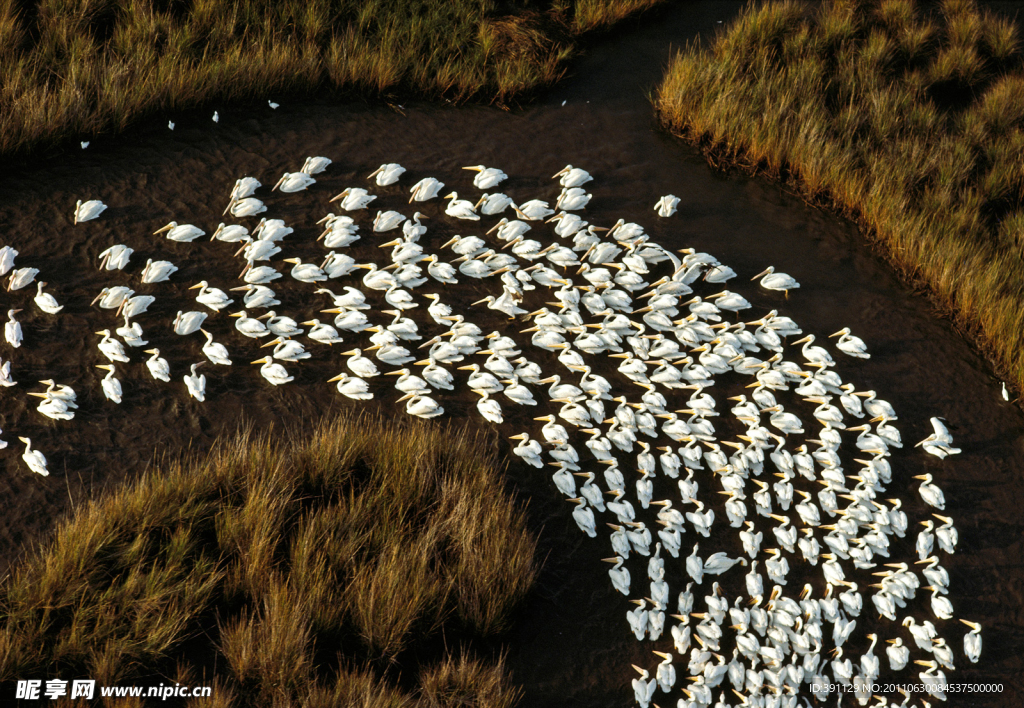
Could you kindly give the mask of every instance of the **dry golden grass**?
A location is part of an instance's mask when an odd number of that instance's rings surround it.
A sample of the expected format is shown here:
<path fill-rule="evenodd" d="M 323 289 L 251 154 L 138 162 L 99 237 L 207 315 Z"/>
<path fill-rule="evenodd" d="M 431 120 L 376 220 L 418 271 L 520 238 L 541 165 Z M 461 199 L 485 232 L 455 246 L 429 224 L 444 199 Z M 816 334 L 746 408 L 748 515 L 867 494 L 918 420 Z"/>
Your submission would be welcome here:
<path fill-rule="evenodd" d="M 459 432 L 417 422 L 397 428 L 366 417 L 343 417 L 323 424 L 305 440 L 281 440 L 279 436 L 244 434 L 199 460 L 148 473 L 135 483 L 92 502 L 59 527 L 50 545 L 19 567 L 0 589 L 0 680 L 38 676 L 87 675 L 106 685 L 171 675 L 218 677 L 217 705 L 452 705 L 509 706 L 518 694 L 508 685 L 501 663 L 485 662 L 464 652 L 458 659 L 422 647 L 439 632 L 469 640 L 498 633 L 533 581 L 535 543 L 507 493 L 495 461 L 480 442 Z M 410 693 L 386 680 L 390 666 L 401 659 L 404 683 L 418 687 Z"/>
<path fill-rule="evenodd" d="M 544 4 L 520 0 L 500 4 L 494 0 L 298 0 L 170 3 L 135 0 L 0 0 L 0 155 L 60 140 L 122 130 L 142 117 L 218 102 L 327 91 L 387 95 L 395 92 L 460 101 L 479 98 L 504 104 L 560 79 L 582 33 L 604 27 L 664 0 L 552 0 Z"/>
<path fill-rule="evenodd" d="M 675 56 L 653 101 L 663 126 L 704 149 L 712 160 L 788 180 L 812 202 L 827 204 L 858 220 L 904 273 L 930 291 L 938 305 L 991 356 L 999 372 L 1024 391 L 1024 95 L 1018 32 L 1014 24 L 979 9 L 972 0 L 944 0 L 937 9 L 927 11 L 910 0 L 833 0 L 818 7 L 790 0 L 748 6 L 736 21 L 705 47 L 697 42 Z"/>

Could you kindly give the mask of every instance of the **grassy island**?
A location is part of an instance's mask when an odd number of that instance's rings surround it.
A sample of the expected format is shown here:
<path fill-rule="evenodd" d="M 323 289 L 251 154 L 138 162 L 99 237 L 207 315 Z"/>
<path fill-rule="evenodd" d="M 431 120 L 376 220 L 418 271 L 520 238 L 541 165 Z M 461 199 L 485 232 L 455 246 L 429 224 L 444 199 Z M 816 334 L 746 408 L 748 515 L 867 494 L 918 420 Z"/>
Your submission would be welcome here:
<path fill-rule="evenodd" d="M 196 700 L 201 706 L 471 706 L 507 708 L 519 698 L 492 647 L 477 652 L 479 641 L 500 631 L 536 576 L 535 542 L 502 483 L 501 470 L 480 441 L 448 429 L 419 423 L 390 427 L 361 416 L 330 421 L 303 440 L 281 440 L 281 436 L 244 434 L 201 459 L 149 472 L 133 484 L 91 502 L 58 527 L 50 544 L 25 562 L 0 588 L 0 678 L 91 678 L 104 685 L 213 685 L 213 699 Z"/>
<path fill-rule="evenodd" d="M 710 42 L 693 44 L 674 56 L 654 99 L 660 122 L 670 131 L 703 148 L 712 161 L 781 179 L 815 203 L 828 205 L 856 220 L 903 274 L 929 291 L 938 307 L 992 358 L 999 373 L 1024 390 L 1024 85 L 1018 31 L 1012 22 L 982 10 L 969 0 L 948 0 L 928 5 L 907 0 L 833 0 L 819 5 L 783 0 L 748 6 L 733 23 Z"/>
<path fill-rule="evenodd" d="M 514 0 L 500 3 L 495 0 L 244 0 L 227 3 L 214 0 L 0 0 L 0 155 L 67 139 L 123 130 L 142 117 L 222 102 L 321 92 L 347 92 L 379 96 L 410 95 L 459 101 L 474 99 L 505 103 L 558 80 L 584 34 L 599 30 L 662 0 Z"/>

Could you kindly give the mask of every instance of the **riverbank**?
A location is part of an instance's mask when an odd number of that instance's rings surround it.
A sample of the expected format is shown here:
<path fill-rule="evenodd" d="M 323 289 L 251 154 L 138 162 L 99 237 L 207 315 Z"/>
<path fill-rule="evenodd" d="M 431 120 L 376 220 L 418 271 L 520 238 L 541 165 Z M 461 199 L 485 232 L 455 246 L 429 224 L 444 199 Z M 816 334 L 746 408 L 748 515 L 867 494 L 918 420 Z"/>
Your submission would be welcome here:
<path fill-rule="evenodd" d="M 211 116 L 217 103 L 327 94 L 376 96 L 390 102 L 410 96 L 460 102 L 475 100 L 503 105 L 521 99 L 561 78 L 584 36 L 597 32 L 663 0 L 579 0 L 541 4 L 421 0 L 411 4 L 341 0 L 289 1 L 268 7 L 256 0 L 227 5 L 205 2 L 159 8 L 144 0 L 125 3 L 41 0 L 34 3 L 0 2 L 0 154 L 20 153 L 67 140 L 89 140 L 96 135 L 118 133 L 144 118 L 210 105 Z"/>
<path fill-rule="evenodd" d="M 1018 29 L 1012 21 L 958 0 L 927 11 L 908 1 L 827 3 L 818 10 L 789 0 L 749 7 L 714 40 L 692 43 L 674 57 L 653 98 L 660 125 L 700 148 L 713 163 L 778 178 L 812 203 L 827 205 L 856 221 L 908 281 L 928 291 L 937 307 L 991 358 L 997 372 L 1021 390 L 1024 386 L 1024 181 L 1024 86 Z"/>

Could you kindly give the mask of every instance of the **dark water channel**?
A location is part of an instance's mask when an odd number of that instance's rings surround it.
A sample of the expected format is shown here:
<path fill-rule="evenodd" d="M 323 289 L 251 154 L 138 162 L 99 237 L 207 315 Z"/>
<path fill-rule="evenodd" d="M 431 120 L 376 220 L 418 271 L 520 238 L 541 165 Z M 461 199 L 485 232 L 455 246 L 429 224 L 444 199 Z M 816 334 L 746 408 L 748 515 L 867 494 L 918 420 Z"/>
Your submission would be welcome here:
<path fill-rule="evenodd" d="M 497 165 L 511 176 L 502 189 L 519 201 L 558 195 L 550 176 L 570 162 L 595 174 L 590 222 L 611 224 L 619 217 L 645 225 L 653 239 L 671 247 L 709 251 L 741 275 L 728 286 L 755 301 L 755 317 L 775 306 L 811 331 L 824 336 L 846 325 L 866 340 L 873 355 L 869 361 L 840 360 L 837 371 L 860 390 L 875 389 L 898 410 L 903 441 L 916 442 L 930 433 L 929 416 L 945 415 L 963 454 L 941 461 L 905 448 L 892 461 L 903 477 L 930 471 L 944 490 L 961 537 L 956 555 L 946 558 L 954 609 L 985 624 L 982 663 L 970 666 L 961 656 L 961 625 L 947 634 L 959 658 L 954 681 L 1003 683 L 1004 693 L 951 697 L 951 705 L 1019 706 L 1024 662 L 1024 573 L 1021 562 L 1024 498 L 1024 422 L 1018 409 L 1004 401 L 984 360 L 875 256 L 852 227 L 762 181 L 715 173 L 696 153 L 655 129 L 646 95 L 659 78 L 670 51 L 698 33 L 707 36 L 737 11 L 741 3 L 704 1 L 655 12 L 591 49 L 573 68 L 573 76 L 534 107 L 519 111 L 406 105 L 402 112 L 357 103 L 303 102 L 279 107 L 221 108 L 218 126 L 204 115 L 172 116 L 179 125 L 172 134 L 162 121 L 119 139 L 97 140 L 91 149 L 48 156 L 0 176 L 0 240 L 20 249 L 19 265 L 37 266 L 67 310 L 55 320 L 33 308 L 30 290 L 0 295 L 0 310 L 21 306 L 27 344 L 10 355 L 20 387 L 6 390 L 0 414 L 8 449 L 0 454 L 1 559 L 9 563 L 46 533 L 59 515 L 92 491 L 142 472 L 157 453 L 205 449 L 244 420 L 283 431 L 348 405 L 325 380 L 343 369 L 335 350 L 294 367 L 295 383 L 272 389 L 247 362 L 264 354 L 249 346 L 229 373 L 207 365 L 208 401 L 202 405 L 186 397 L 178 369 L 202 358 L 198 337 L 185 344 L 165 326 L 177 309 L 188 309 L 186 287 L 204 278 L 223 288 L 233 284 L 240 267 L 224 243 L 175 244 L 149 234 L 172 219 L 214 229 L 234 179 L 248 173 L 271 185 L 283 171 L 298 169 L 306 155 L 326 155 L 336 161 L 314 189 L 295 195 L 260 194 L 274 215 L 303 226 L 289 239 L 305 262 L 324 252 L 312 235 L 329 197 L 348 185 L 368 185 L 364 176 L 382 162 L 399 162 L 410 170 L 397 187 L 372 190 L 383 196 L 373 206 L 411 212 L 402 195 L 412 181 L 434 174 L 462 193 L 476 194 L 463 164 Z M 649 649 L 671 646 L 671 637 L 640 646 L 622 617 L 631 606 L 612 590 L 601 558 L 610 555 L 606 537 L 591 541 L 580 534 L 546 472 L 511 463 L 508 480 L 527 502 L 546 560 L 538 588 L 522 608 L 508 637 L 508 663 L 525 692 L 524 706 L 631 706 L 631 662 L 654 666 Z M 127 278 L 95 270 L 98 252 L 120 241 L 136 248 L 130 273 L 148 258 L 168 258 L 181 268 L 172 281 L 152 290 L 159 300 L 139 321 L 176 368 L 175 389 L 157 387 L 138 363 L 119 368 L 127 395 L 119 408 L 101 399 L 94 330 L 116 326 L 110 312 L 87 307 L 101 287 Z M 31 382 L 51 376 L 78 389 L 81 411 L 72 423 L 53 424 L 33 411 L 21 395 Z M 803 286 L 786 300 L 759 292 L 746 280 L 769 264 L 793 275 Z M 308 299 L 287 277 L 274 284 L 286 301 L 280 310 L 307 320 L 328 304 Z M 27 435 L 49 456 L 52 475 L 44 480 L 25 470 L 16 436 Z M 75 228 L 69 223 L 77 198 L 100 198 L 111 207 L 101 219 Z M 504 452 L 507 435 L 522 431 L 540 411 L 511 415 L 494 434 Z M 677 216 L 659 220 L 650 207 L 667 192 L 683 198 Z M 481 425 L 470 396 L 447 407 L 453 418 Z M 220 341 L 231 331 L 222 314 L 208 320 Z M 394 396 L 380 388 L 382 410 L 393 410 Z M 360 262 L 373 256 L 365 228 Z M 491 330 L 505 326 L 500 317 L 490 317 Z M 439 219 L 435 238 L 449 238 Z M 900 493 L 919 508 L 916 492 Z M 433 216 L 437 202 L 420 209 Z"/>

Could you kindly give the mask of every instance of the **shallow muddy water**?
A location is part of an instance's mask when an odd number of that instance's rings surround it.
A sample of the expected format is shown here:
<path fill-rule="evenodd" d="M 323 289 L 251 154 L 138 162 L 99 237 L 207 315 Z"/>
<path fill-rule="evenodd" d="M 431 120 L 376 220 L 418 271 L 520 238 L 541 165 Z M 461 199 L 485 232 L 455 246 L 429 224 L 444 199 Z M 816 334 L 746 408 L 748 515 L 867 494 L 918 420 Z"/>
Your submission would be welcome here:
<path fill-rule="evenodd" d="M 896 408 L 904 441 L 915 442 L 930 433 L 929 416 L 945 416 L 963 453 L 941 462 L 907 446 L 892 457 L 897 474 L 892 490 L 918 511 L 922 505 L 906 478 L 928 471 L 936 475 L 961 536 L 956 555 L 946 558 L 954 609 L 985 626 L 982 664 L 968 666 L 961 653 L 962 626 L 952 621 L 946 635 L 958 656 L 957 682 L 1002 682 L 1004 693 L 951 697 L 950 705 L 1019 705 L 1024 657 L 1024 572 L 1021 564 L 1024 498 L 1024 422 L 1018 409 L 1004 401 L 984 360 L 873 254 L 853 227 L 761 181 L 716 173 L 696 153 L 655 128 L 645 94 L 659 78 L 670 51 L 698 33 L 707 36 L 741 4 L 705 1 L 654 13 L 599 44 L 573 66 L 573 75 L 536 106 L 510 113 L 483 107 L 448 108 L 408 104 L 399 111 L 357 103 L 312 102 L 220 110 L 219 125 L 202 115 L 172 116 L 178 128 L 168 132 L 165 119 L 118 139 L 96 140 L 90 149 L 47 156 L 0 176 L 0 240 L 21 250 L 18 266 L 34 265 L 66 308 L 57 319 L 42 314 L 30 303 L 34 289 L 2 294 L 0 310 L 21 306 L 26 345 L 9 353 L 20 386 L 6 390 L 0 410 L 4 439 L 14 442 L 0 455 L 3 560 L 9 563 L 47 533 L 61 513 L 102 487 L 139 474 L 159 454 L 204 449 L 244 421 L 283 432 L 352 404 L 323 382 L 343 369 L 337 347 L 289 369 L 297 380 L 279 389 L 267 385 L 250 361 L 267 353 L 231 333 L 225 313 L 210 317 L 207 327 L 233 351 L 233 368 L 206 366 L 208 401 L 189 400 L 179 379 L 189 363 L 203 360 L 200 337 L 177 338 L 167 324 L 178 309 L 196 309 L 186 288 L 204 278 L 219 287 L 233 286 L 241 269 L 230 245 L 203 240 L 181 245 L 150 234 L 173 218 L 213 232 L 235 178 L 252 174 L 268 186 L 310 154 L 330 156 L 335 162 L 311 190 L 287 196 L 260 190 L 269 213 L 297 227 L 283 255 L 322 259 L 313 222 L 328 211 L 327 199 L 349 185 L 369 186 L 365 176 L 382 162 L 399 162 L 409 170 L 397 186 L 370 189 L 381 197 L 370 207 L 410 212 L 407 187 L 423 176 L 437 176 L 464 195 L 478 195 L 462 165 L 498 166 L 511 176 L 501 189 L 518 201 L 558 196 L 551 176 L 569 162 L 594 174 L 586 219 L 609 226 L 618 218 L 640 223 L 665 247 L 707 250 L 740 273 L 728 286 L 754 302 L 748 321 L 774 307 L 820 336 L 848 326 L 867 342 L 873 358 L 865 362 L 841 358 L 836 370 L 860 390 L 875 389 Z M 671 638 L 638 644 L 623 617 L 632 606 L 612 590 L 602 558 L 610 555 L 606 537 L 589 540 L 578 531 L 548 471 L 508 464 L 509 483 L 527 503 L 546 563 L 536 590 L 521 609 L 507 638 L 509 667 L 525 691 L 524 706 L 619 706 L 632 704 L 632 663 L 654 666 L 650 650 L 671 647 Z M 103 285 L 134 282 L 146 258 L 166 258 L 181 267 L 169 283 L 133 288 L 159 297 L 139 322 L 175 368 L 174 386 L 153 383 L 135 351 L 132 364 L 118 367 L 126 395 L 120 407 L 101 398 L 95 330 L 117 326 L 111 312 L 87 306 Z M 34 412 L 23 395 L 32 382 L 51 377 L 78 390 L 80 407 L 75 421 L 53 423 Z M 284 303 L 277 310 L 304 321 L 329 305 L 286 276 L 273 285 Z M 772 264 L 802 283 L 788 298 L 763 292 L 746 280 Z M 97 271 L 97 253 L 117 242 L 137 249 L 126 274 Z M 29 436 L 50 459 L 50 478 L 32 475 L 21 461 L 17 435 Z M 508 436 L 536 426 L 529 418 L 550 412 L 544 407 L 509 414 L 493 436 L 504 453 Z M 484 291 L 469 284 L 460 303 L 486 331 L 505 328 L 503 316 L 468 305 Z M 100 219 L 75 227 L 70 224 L 75 199 L 102 199 L 110 208 Z M 454 420 L 481 427 L 471 394 L 446 407 Z M 477 233 L 437 218 L 426 238 L 438 246 L 455 233 Z M 667 192 L 683 198 L 675 217 L 659 220 L 651 206 Z M 362 214 L 363 237 L 352 253 L 360 263 L 387 252 L 375 250 Z M 381 411 L 395 411 L 395 393 L 387 380 L 373 385 Z M 868 645 L 860 630 L 852 647 L 859 655 Z M 342 351 L 366 339 L 347 336 Z M 435 217 L 437 201 L 418 207 Z M 645 566 L 631 563 L 636 579 Z"/>

